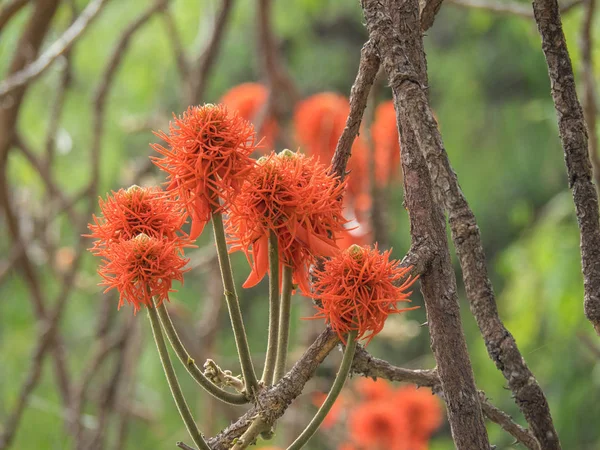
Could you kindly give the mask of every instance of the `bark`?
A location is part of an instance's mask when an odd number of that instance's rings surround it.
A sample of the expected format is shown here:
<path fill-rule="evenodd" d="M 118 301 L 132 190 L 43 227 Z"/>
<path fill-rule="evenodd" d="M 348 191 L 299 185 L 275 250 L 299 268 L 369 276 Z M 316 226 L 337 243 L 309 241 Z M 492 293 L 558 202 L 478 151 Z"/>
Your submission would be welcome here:
<path fill-rule="evenodd" d="M 572 191 L 580 232 L 580 244 L 584 284 L 584 311 L 597 333 L 600 334 L 600 231 L 598 199 L 593 182 L 592 169 L 588 152 L 588 137 L 582 109 L 577 96 L 573 70 L 563 31 L 557 0 L 534 0 L 533 5 L 534 15 L 542 41 L 542 49 L 546 59 L 551 86 L 551 91 L 557 115 L 560 138 L 564 152 L 569 184 Z"/>
<path fill-rule="evenodd" d="M 436 360 L 443 393 L 448 406 L 448 416 L 455 444 L 458 449 L 488 449 L 489 444 L 461 323 L 455 276 L 451 264 L 445 227 L 445 220 L 441 207 L 432 194 L 433 188 L 429 171 L 420 149 L 419 137 L 414 125 L 415 108 L 423 108 L 430 114 L 424 90 L 425 71 L 418 69 L 424 67 L 424 56 L 408 60 L 407 54 L 422 52 L 422 40 L 409 30 L 419 31 L 419 7 L 415 0 L 406 2 L 398 11 L 399 19 L 396 23 L 403 24 L 402 40 L 395 32 L 391 19 L 381 7 L 381 3 L 373 0 L 363 0 L 362 4 L 370 37 L 376 46 L 393 93 L 402 148 L 402 166 L 404 175 L 405 201 L 409 214 L 413 246 L 426 241 L 435 249 L 433 258 L 428 268 L 421 276 L 421 285 L 426 307 L 432 347 Z"/>

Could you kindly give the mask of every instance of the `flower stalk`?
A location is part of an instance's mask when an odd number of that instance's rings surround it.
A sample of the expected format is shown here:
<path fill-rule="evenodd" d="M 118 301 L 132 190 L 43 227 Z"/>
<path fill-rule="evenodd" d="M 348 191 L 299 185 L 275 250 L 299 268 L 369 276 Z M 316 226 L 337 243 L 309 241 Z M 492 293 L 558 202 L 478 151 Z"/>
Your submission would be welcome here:
<path fill-rule="evenodd" d="M 262 382 L 267 385 L 271 385 L 275 380 L 273 380 L 276 366 L 276 360 L 279 350 L 279 343 L 280 309 L 279 290 L 280 286 L 279 279 L 279 260 L 278 239 L 276 233 L 270 230 L 268 245 L 269 269 L 269 323 L 266 359 L 262 377 Z"/>
<path fill-rule="evenodd" d="M 178 381 L 168 353 L 168 350 L 162 332 L 155 302 L 154 307 L 147 308 L 153 334 L 163 368 L 174 400 L 184 423 L 192 439 L 197 447 L 201 450 L 211 450 L 199 431 L 190 411 Z"/>
<path fill-rule="evenodd" d="M 293 287 L 293 272 L 291 267 L 285 266 L 283 268 L 281 300 L 281 306 L 279 312 L 279 329 L 277 354 L 275 371 L 273 379 L 274 384 L 284 376 L 288 350 L 291 309 L 291 298 Z"/>
<path fill-rule="evenodd" d="M 258 381 L 255 372 L 250 353 L 249 346 L 237 295 L 228 252 L 222 214 L 213 206 L 212 221 L 217 252 L 223 283 L 225 296 L 231 321 L 240 362 L 242 375 L 244 379 L 247 395 L 253 397 L 258 391 Z"/>
<path fill-rule="evenodd" d="M 357 330 L 353 330 L 348 334 L 347 343 L 341 364 L 331 389 L 325 400 L 309 424 L 293 443 L 286 450 L 298 450 L 304 447 L 316 432 L 333 406 L 339 395 L 349 374 L 352 364 L 357 344 Z"/>
<path fill-rule="evenodd" d="M 160 321 L 169 341 L 172 347 L 179 359 L 193 379 L 209 393 L 218 399 L 230 404 L 238 405 L 247 403 L 247 399 L 243 394 L 230 392 L 223 390 L 206 377 L 189 354 L 179 337 L 164 302 L 157 307 Z"/>

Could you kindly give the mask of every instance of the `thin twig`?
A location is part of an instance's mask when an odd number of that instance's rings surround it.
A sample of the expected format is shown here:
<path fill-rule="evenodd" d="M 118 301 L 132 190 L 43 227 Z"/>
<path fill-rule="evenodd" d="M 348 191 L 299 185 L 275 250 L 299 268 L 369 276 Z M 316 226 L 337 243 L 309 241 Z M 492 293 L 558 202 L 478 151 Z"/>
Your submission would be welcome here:
<path fill-rule="evenodd" d="M 0 33 L 4 27 L 12 17 L 26 5 L 30 0 L 12 0 L 4 5 L 0 11 Z"/>
<path fill-rule="evenodd" d="M 488 0 L 447 0 L 447 3 L 461 7 L 484 10 L 489 11 L 494 13 L 511 15 L 524 18 L 533 19 L 534 17 L 533 12 L 530 6 L 523 3 L 509 2 L 503 2 Z M 560 10 L 563 15 L 575 7 L 583 3 L 585 0 L 571 0 L 571 1 L 561 6 Z"/>
<path fill-rule="evenodd" d="M 49 68 L 56 59 L 67 51 L 86 30 L 108 0 L 92 0 L 71 27 L 69 27 L 61 37 L 56 41 L 35 61 L 11 76 L 0 83 L 0 99 L 17 88 L 25 85 L 40 76 L 43 72 Z"/>
<path fill-rule="evenodd" d="M 198 57 L 195 64 L 189 72 L 190 75 L 188 101 L 191 104 L 201 104 L 208 81 L 208 78 L 213 68 L 218 56 L 221 44 L 224 40 L 224 35 L 231 13 L 234 0 L 222 0 L 222 5 L 217 15 L 211 35 L 206 45 Z"/>

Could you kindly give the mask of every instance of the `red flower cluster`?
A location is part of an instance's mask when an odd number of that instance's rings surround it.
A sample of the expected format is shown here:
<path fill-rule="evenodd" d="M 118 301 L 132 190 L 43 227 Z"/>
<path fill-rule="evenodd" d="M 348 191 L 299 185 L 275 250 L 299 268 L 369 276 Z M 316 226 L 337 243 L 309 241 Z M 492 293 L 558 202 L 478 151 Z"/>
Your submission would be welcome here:
<path fill-rule="evenodd" d="M 278 131 L 278 126 L 274 117 L 270 116 L 263 118 L 259 117 L 265 107 L 266 107 L 269 93 L 267 88 L 261 84 L 248 82 L 235 86 L 225 93 L 221 99 L 221 103 L 225 105 L 229 111 L 238 113 L 241 117 L 251 122 L 261 121 L 262 124 L 257 132 L 261 140 L 261 149 L 271 150 L 274 144 Z"/>
<path fill-rule="evenodd" d="M 154 163 L 168 174 L 169 189 L 185 208 L 192 219 L 190 238 L 194 239 L 198 237 L 209 220 L 212 209 L 223 210 L 238 190 L 255 163 L 249 156 L 256 148 L 255 133 L 251 124 L 237 115 L 230 115 L 225 106 L 207 104 L 203 106 L 191 107 L 180 117 L 176 117 L 169 127 L 169 134 L 162 132 L 154 133 L 168 144 L 168 148 L 153 143 L 152 148 L 161 154 L 164 158 L 152 158 Z"/>
<path fill-rule="evenodd" d="M 93 215 L 94 224 L 88 225 L 91 232 L 89 236 L 99 240 L 94 243 L 93 252 L 99 252 L 115 241 L 130 239 L 143 233 L 149 236 L 174 240 L 179 239 L 178 234 L 185 221 L 185 216 L 177 203 L 169 200 L 166 193 L 158 187 L 142 188 L 134 185 L 126 190 L 122 189 L 109 195 L 106 200 L 100 199 L 99 204 L 102 215 L 100 217 Z"/>
<path fill-rule="evenodd" d="M 172 280 L 183 281 L 183 268 L 188 261 L 183 256 L 183 247 L 189 245 L 187 237 L 180 229 L 186 218 L 180 206 L 168 197 L 160 188 L 154 187 L 144 188 L 133 186 L 126 190 L 122 189 L 109 195 L 106 200 L 100 200 L 101 217 L 93 216 L 94 223 L 89 225 L 91 234 L 87 236 L 97 239 L 90 251 L 103 258 L 103 263 L 98 270 L 108 291 L 116 287 L 120 293 L 119 309 L 125 302 L 132 303 L 136 312 L 143 306 L 152 307 L 154 297 L 158 303 L 168 299 L 168 293 L 172 291 Z"/>
<path fill-rule="evenodd" d="M 357 339 L 367 337 L 367 343 L 383 329 L 386 318 L 391 314 L 405 312 L 419 307 L 398 309 L 397 302 L 410 302 L 409 297 L 411 293 L 406 291 L 417 278 L 406 277 L 410 268 L 400 268 L 397 261 L 389 259 L 391 251 L 380 253 L 376 246 L 371 248 L 354 245 L 332 259 L 326 261 L 323 268 L 314 272 L 316 280 L 313 284 L 314 290 L 312 297 L 320 299 L 321 306 L 316 306 L 318 313 L 314 318 L 324 318 L 344 343 L 349 331 L 358 330 Z"/>
<path fill-rule="evenodd" d="M 253 270 L 243 286 L 250 287 L 258 283 L 268 271 L 268 238 L 271 231 L 277 235 L 281 267 L 285 265 L 293 269 L 293 279 L 307 295 L 310 291 L 308 280 L 308 270 L 316 256 L 332 256 L 338 252 L 334 236 L 343 229 L 341 198 L 345 185 L 327 173 L 328 169 L 314 158 L 286 150 L 280 153 L 261 158 L 254 169 L 248 175 L 242 190 L 233 203 L 227 224 L 233 251 L 243 250 Z"/>
<path fill-rule="evenodd" d="M 181 248 L 176 242 L 149 236 L 145 234 L 140 234 L 132 239 L 119 241 L 113 244 L 101 253 L 106 259 L 104 264 L 98 271 L 104 280 L 102 284 L 108 286 L 105 292 L 115 288 L 120 292 L 119 308 L 126 302 L 133 304 L 136 313 L 142 306 L 153 307 L 153 296 L 158 304 L 168 299 L 168 294 L 172 291 L 172 281 L 176 280 L 183 283 L 183 268 L 189 260 L 182 257 Z"/>
<path fill-rule="evenodd" d="M 354 382 L 354 395 L 350 394 L 343 397 L 343 408 L 333 408 L 326 418 L 329 428 L 342 424 L 347 426 L 348 441 L 339 446 L 338 450 L 427 450 L 429 441 L 432 435 L 442 424 L 443 414 L 439 400 L 426 388 L 417 389 L 411 385 L 406 385 L 395 388 L 385 380 L 376 380 L 361 378 Z"/>

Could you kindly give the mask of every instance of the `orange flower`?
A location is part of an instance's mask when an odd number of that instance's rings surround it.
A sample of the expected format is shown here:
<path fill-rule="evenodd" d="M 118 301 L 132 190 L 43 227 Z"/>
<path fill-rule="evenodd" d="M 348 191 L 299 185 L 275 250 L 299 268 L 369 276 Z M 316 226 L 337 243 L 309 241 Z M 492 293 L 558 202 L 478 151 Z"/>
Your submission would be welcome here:
<path fill-rule="evenodd" d="M 278 131 L 278 126 L 274 117 L 270 116 L 263 119 L 259 117 L 267 103 L 269 93 L 267 88 L 263 85 L 258 83 L 243 83 L 232 88 L 224 94 L 220 102 L 226 106 L 229 111 L 237 111 L 239 115 L 250 122 L 255 122 L 257 119 L 263 123 L 257 133 L 263 138 L 261 148 L 265 148 L 269 150 L 273 147 Z"/>
<path fill-rule="evenodd" d="M 361 378 L 356 380 L 355 387 L 363 400 L 368 401 L 387 400 L 393 397 L 394 391 L 387 380 L 380 379 L 374 380 L 370 378 Z"/>
<path fill-rule="evenodd" d="M 393 397 L 393 401 L 400 412 L 408 418 L 410 426 L 410 439 L 414 444 L 415 449 L 426 448 L 426 445 L 431 435 L 442 423 L 443 417 L 442 408 L 438 399 L 431 392 L 431 390 L 423 388 L 418 389 L 412 385 L 407 385 L 398 389 Z"/>
<path fill-rule="evenodd" d="M 345 398 L 341 394 L 335 401 L 332 406 L 329 412 L 325 418 L 321 425 L 323 429 L 328 429 L 333 427 L 339 420 L 346 406 L 347 402 Z M 321 392 L 315 392 L 312 397 L 312 401 L 315 406 L 320 407 L 324 402 L 328 394 Z"/>
<path fill-rule="evenodd" d="M 371 130 L 373 141 L 375 148 L 375 159 L 376 181 L 379 186 L 386 186 L 392 178 L 397 178 L 400 171 L 400 147 L 398 130 L 396 120 L 396 116 L 393 101 L 390 100 L 380 104 L 376 109 L 375 114 L 375 118 Z"/>
<path fill-rule="evenodd" d="M 350 106 L 347 98 L 332 92 L 325 92 L 314 95 L 299 103 L 294 114 L 294 122 L 298 141 L 306 150 L 309 155 L 318 157 L 323 161 L 331 161 L 339 139 L 345 127 L 346 121 L 350 110 Z M 368 181 L 367 162 L 368 148 L 362 139 L 358 138 L 353 142 L 352 155 L 348 164 L 349 175 L 348 190 L 351 195 L 357 195 L 364 190 Z"/>
<path fill-rule="evenodd" d="M 113 242 L 120 240 L 128 240 L 142 233 L 152 237 L 179 240 L 178 234 L 186 218 L 179 205 L 168 199 L 164 191 L 157 187 L 139 187 L 134 185 L 126 190 L 121 189 L 107 196 L 106 202 L 100 198 L 99 203 L 102 216 L 93 216 L 94 223 L 88 225 L 91 234 L 86 236 L 98 239 L 90 250 L 94 253 L 100 253 Z"/>
<path fill-rule="evenodd" d="M 313 297 L 320 299 L 322 306 L 316 306 L 318 312 L 314 318 L 324 318 L 344 343 L 347 332 L 354 330 L 358 330 L 357 339 L 364 338 L 368 332 L 367 343 L 382 330 L 388 314 L 398 313 L 418 308 L 418 307 L 398 309 L 397 302 L 410 302 L 409 298 L 410 292 L 406 292 L 416 279 L 409 277 L 399 287 L 395 284 L 405 277 L 410 268 L 400 268 L 396 260 L 389 261 L 390 251 L 380 253 L 377 248 L 361 247 L 354 245 L 337 256 L 325 262 L 323 269 L 316 269 L 314 275 L 316 280 L 313 284 L 314 290 Z"/>
<path fill-rule="evenodd" d="M 350 410 L 348 423 L 351 439 L 358 445 L 370 450 L 409 450 L 408 433 L 408 429 L 409 425 L 404 415 L 399 415 L 394 403 L 383 401 L 369 402 L 360 404 Z"/>
<path fill-rule="evenodd" d="M 169 292 L 173 292 L 172 281 L 176 280 L 183 283 L 183 268 L 189 260 L 182 257 L 181 247 L 174 242 L 149 236 L 145 234 L 140 234 L 132 239 L 114 242 L 101 254 L 106 258 L 98 271 L 104 281 L 100 284 L 108 286 L 105 292 L 115 288 L 120 292 L 119 308 L 126 302 L 133 304 L 135 313 L 143 306 L 150 307 L 154 306 L 151 298 L 155 297 L 158 304 L 168 299 Z"/>
<path fill-rule="evenodd" d="M 293 279 L 307 295 L 310 291 L 308 284 L 308 270 L 316 256 L 332 256 L 339 251 L 335 243 L 335 235 L 344 228 L 341 198 L 345 185 L 329 174 L 327 168 L 314 159 L 285 149 L 281 154 L 272 154 L 259 160 L 254 170 L 249 174 L 241 192 L 235 199 L 227 224 L 232 246 L 231 251 L 243 250 L 253 270 L 243 286 L 251 287 L 257 284 L 268 271 L 268 238 L 271 230 L 277 235 L 280 259 L 280 269 L 284 265 L 293 268 Z"/>
<path fill-rule="evenodd" d="M 221 210 L 227 206 L 233 196 L 238 192 L 244 178 L 252 168 L 254 162 L 249 156 L 256 148 L 254 129 L 251 124 L 237 115 L 228 114 L 226 106 L 207 104 L 203 106 L 191 107 L 179 118 L 175 117 L 169 128 L 169 134 L 160 131 L 155 135 L 167 142 L 169 149 L 155 143 L 151 147 L 164 157 L 152 157 L 153 162 L 168 174 L 169 188 L 183 205 L 192 219 L 190 238 L 195 239 L 200 235 L 211 214 L 213 208 Z M 220 205 L 219 197 L 224 202 Z"/>

